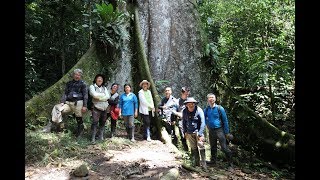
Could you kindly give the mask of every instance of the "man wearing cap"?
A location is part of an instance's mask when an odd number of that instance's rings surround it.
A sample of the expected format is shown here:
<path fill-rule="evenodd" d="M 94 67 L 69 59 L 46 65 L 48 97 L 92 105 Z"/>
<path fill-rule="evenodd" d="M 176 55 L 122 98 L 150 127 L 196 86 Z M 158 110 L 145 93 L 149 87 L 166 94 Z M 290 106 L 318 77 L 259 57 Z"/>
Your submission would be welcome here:
<path fill-rule="evenodd" d="M 204 113 L 206 124 L 209 130 L 209 138 L 211 153 L 211 157 L 210 162 L 207 163 L 214 164 L 216 163 L 217 153 L 217 141 L 218 139 L 222 150 L 225 154 L 227 158 L 229 165 L 232 166 L 232 153 L 230 149 L 228 147 L 226 143 L 226 137 L 230 136 L 228 121 L 226 113 L 223 107 L 215 103 L 216 101 L 216 97 L 213 93 L 209 93 L 207 96 L 208 106 L 204 109 Z M 219 110 L 221 114 L 221 120 L 220 117 Z"/>
<path fill-rule="evenodd" d="M 150 120 L 150 116 L 152 116 L 152 113 L 155 111 L 154 104 L 151 92 L 149 89 L 150 87 L 150 82 L 146 80 L 144 80 L 140 82 L 140 86 L 142 89 L 138 92 L 139 104 L 139 112 L 141 117 L 143 121 L 144 133 L 144 139 L 145 137 L 147 141 L 151 141 L 150 132 L 150 127 L 151 123 Z"/>
<path fill-rule="evenodd" d="M 200 166 L 205 169 L 207 168 L 205 158 L 204 134 L 205 122 L 204 113 L 202 109 L 198 106 L 195 104 L 199 103 L 192 97 L 188 97 L 184 103 L 186 107 L 182 111 L 182 119 L 183 131 L 185 135 L 186 140 L 188 141 L 188 145 L 190 145 L 192 162 L 194 166 Z M 200 151 L 201 161 L 201 165 L 200 163 L 199 151 Z"/>

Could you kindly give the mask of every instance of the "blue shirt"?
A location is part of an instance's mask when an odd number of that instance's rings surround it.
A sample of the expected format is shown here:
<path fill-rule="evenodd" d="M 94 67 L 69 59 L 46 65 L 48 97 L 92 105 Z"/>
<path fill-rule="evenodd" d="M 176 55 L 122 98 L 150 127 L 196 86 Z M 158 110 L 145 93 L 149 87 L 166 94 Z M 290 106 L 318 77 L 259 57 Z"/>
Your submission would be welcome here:
<path fill-rule="evenodd" d="M 223 107 L 221 106 L 220 105 L 221 118 L 222 118 L 221 121 L 220 122 L 219 116 L 218 107 L 219 106 L 215 104 L 215 106 L 211 108 L 210 106 L 207 106 L 204 111 L 204 113 L 206 124 L 208 128 L 218 128 L 222 127 L 222 126 L 221 122 L 223 122 L 224 126 L 223 125 L 224 133 L 227 134 L 229 133 L 229 128 L 227 116 L 225 111 Z"/>
<path fill-rule="evenodd" d="M 125 93 L 122 94 L 119 99 L 119 107 L 121 110 L 121 115 L 124 116 L 129 116 L 134 115 L 135 110 L 139 109 L 138 108 L 138 102 L 137 98 L 135 94 L 130 92 L 128 95 Z"/>

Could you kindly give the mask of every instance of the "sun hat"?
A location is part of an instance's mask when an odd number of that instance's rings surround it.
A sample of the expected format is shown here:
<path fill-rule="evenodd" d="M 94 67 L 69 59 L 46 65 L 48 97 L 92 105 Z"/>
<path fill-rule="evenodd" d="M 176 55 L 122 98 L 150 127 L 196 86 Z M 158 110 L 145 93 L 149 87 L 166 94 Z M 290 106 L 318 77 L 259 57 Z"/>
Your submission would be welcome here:
<path fill-rule="evenodd" d="M 188 97 L 184 102 L 184 104 L 191 103 L 199 103 L 192 97 Z"/>
<path fill-rule="evenodd" d="M 142 87 L 143 84 L 146 83 L 148 84 L 148 88 L 150 88 L 150 82 L 146 80 L 142 80 L 140 83 L 140 87 Z"/>

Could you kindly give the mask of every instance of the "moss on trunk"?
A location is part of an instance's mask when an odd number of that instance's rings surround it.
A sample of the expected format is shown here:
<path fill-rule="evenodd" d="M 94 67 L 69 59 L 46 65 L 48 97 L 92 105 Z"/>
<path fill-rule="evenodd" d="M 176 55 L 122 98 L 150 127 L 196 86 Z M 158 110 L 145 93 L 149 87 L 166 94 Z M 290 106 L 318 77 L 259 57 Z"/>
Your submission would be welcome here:
<path fill-rule="evenodd" d="M 96 46 L 92 45 L 84 55 L 83 55 L 75 66 L 57 82 L 47 89 L 26 102 L 25 103 L 25 122 L 28 127 L 29 122 L 34 125 L 40 124 L 41 125 L 47 122 L 51 117 L 51 113 L 52 109 L 55 104 L 59 103 L 66 84 L 70 79 L 71 81 L 71 76 L 70 76 L 74 69 L 79 68 L 83 70 L 83 75 L 82 79 L 88 84 L 92 84 L 91 83 L 95 75 L 100 72 L 103 66 L 102 65 L 101 55 L 98 53 L 103 53 L 96 50 Z"/>
<path fill-rule="evenodd" d="M 235 106 L 230 111 L 236 124 L 234 127 L 236 128 L 234 132 L 235 138 L 236 143 L 242 145 L 248 149 L 254 150 L 258 156 L 262 157 L 273 162 L 281 164 L 295 164 L 295 136 L 289 133 L 280 130 L 276 127 L 263 118 L 262 118 L 256 113 L 246 105 L 241 103 L 235 103 Z"/>

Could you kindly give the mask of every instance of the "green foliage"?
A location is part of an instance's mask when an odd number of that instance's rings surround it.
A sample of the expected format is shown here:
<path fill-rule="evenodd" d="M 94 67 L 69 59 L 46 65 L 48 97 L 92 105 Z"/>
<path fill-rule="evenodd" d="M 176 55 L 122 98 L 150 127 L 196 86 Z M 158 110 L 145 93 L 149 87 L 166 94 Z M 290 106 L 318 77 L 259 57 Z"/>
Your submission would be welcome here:
<path fill-rule="evenodd" d="M 158 94 L 162 95 L 164 93 L 164 89 L 168 86 L 169 86 L 170 82 L 169 80 L 159 80 L 155 81 L 155 86 L 157 90 Z"/>
<path fill-rule="evenodd" d="M 81 11 L 84 11 L 83 1 L 77 0 L 63 0 L 47 1 L 36 0 L 32 1 L 26 1 L 25 6 L 25 98 L 26 101 L 56 82 L 72 67 L 76 64 L 77 60 L 85 53 L 89 46 L 89 30 L 82 27 L 83 19 Z"/>
<path fill-rule="evenodd" d="M 93 36 L 97 41 L 101 42 L 106 46 L 110 46 L 114 47 L 118 50 L 122 46 L 125 41 L 130 39 L 130 36 L 127 29 L 127 24 L 129 17 L 130 17 L 128 13 L 121 12 L 117 7 L 113 7 L 113 5 L 111 4 L 106 4 L 104 1 L 100 4 L 95 3 L 95 7 L 92 12 L 93 14 L 91 21 L 92 19 L 92 26 Z M 90 27 L 86 24 L 82 25 L 85 27 Z"/>
<path fill-rule="evenodd" d="M 237 92 L 234 87 L 240 87 L 244 89 L 249 89 L 255 87 L 263 87 L 265 90 L 255 91 L 250 91 L 247 93 L 239 93 L 245 102 L 249 104 L 251 108 L 256 110 L 261 116 L 274 123 L 279 127 L 283 122 L 288 120 L 294 123 L 294 95 L 295 43 L 295 19 L 295 11 L 294 1 L 278 1 L 262 0 L 258 1 L 250 0 L 241 1 L 223 0 L 204 0 L 199 7 L 199 11 L 202 22 L 202 26 L 207 35 L 203 53 L 203 58 L 207 66 L 211 66 L 211 76 L 209 80 L 213 81 L 212 85 L 219 92 L 230 91 L 226 86 L 232 87 L 233 92 Z"/>

